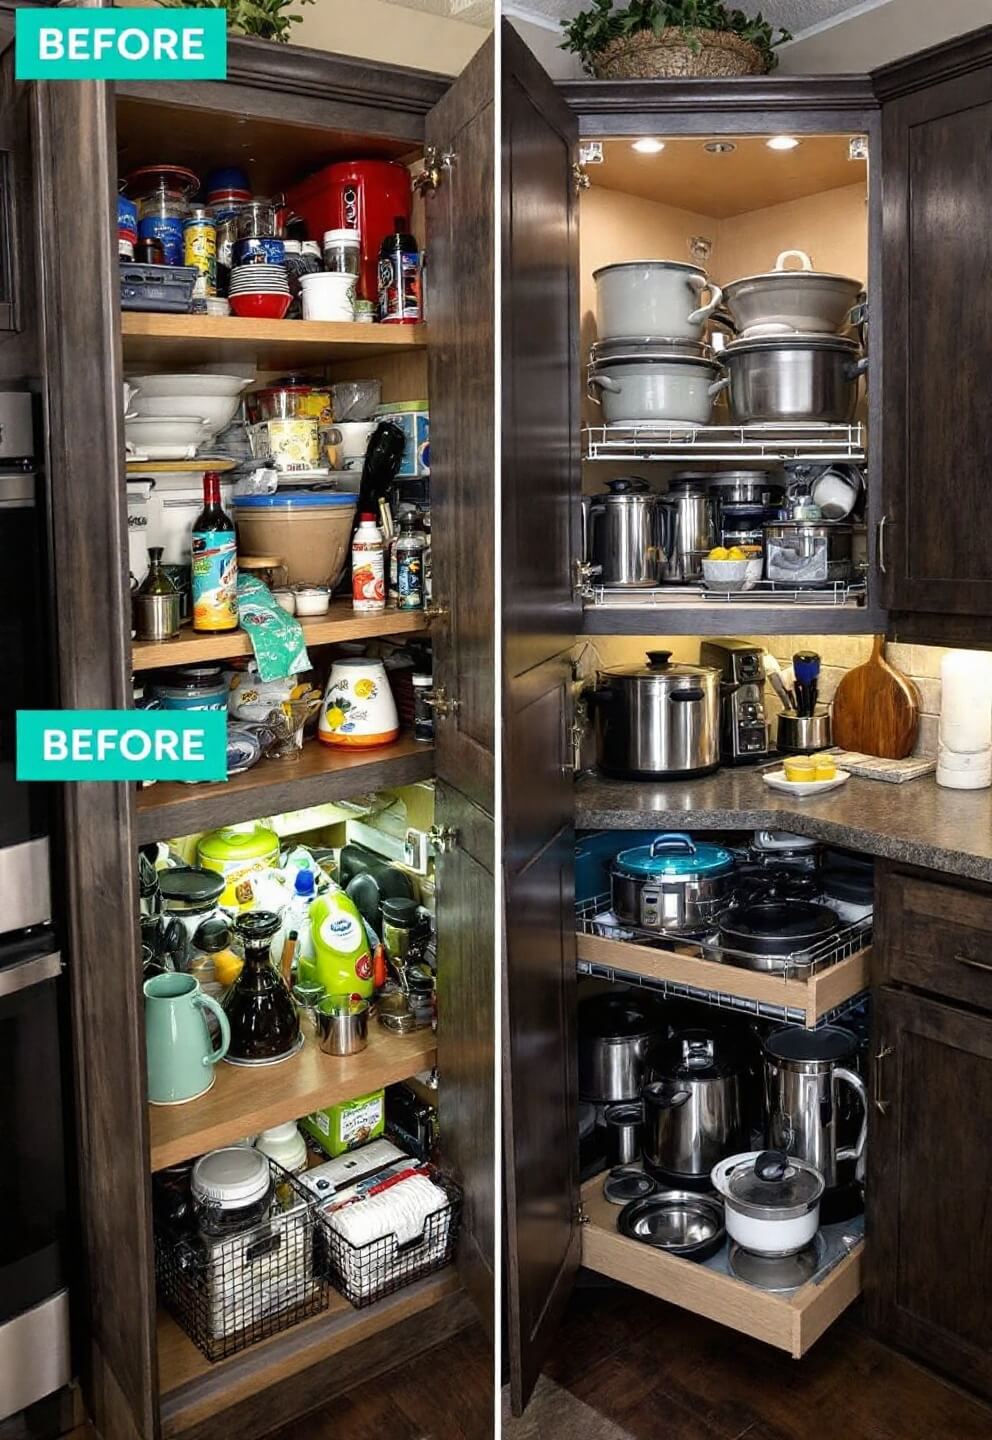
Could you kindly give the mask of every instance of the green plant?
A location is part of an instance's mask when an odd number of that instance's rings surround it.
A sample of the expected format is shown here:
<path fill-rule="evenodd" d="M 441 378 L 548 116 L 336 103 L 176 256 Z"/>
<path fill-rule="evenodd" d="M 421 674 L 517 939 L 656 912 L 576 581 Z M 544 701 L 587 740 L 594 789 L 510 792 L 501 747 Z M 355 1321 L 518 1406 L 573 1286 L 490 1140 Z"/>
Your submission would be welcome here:
<path fill-rule="evenodd" d="M 228 10 L 227 23 L 230 30 L 238 34 L 285 43 L 289 41 L 292 24 L 300 24 L 302 16 L 286 12 L 294 5 L 314 5 L 317 0 L 160 0 L 165 8 L 222 8 Z"/>
<path fill-rule="evenodd" d="M 594 59 L 614 40 L 647 30 L 657 33 L 672 27 L 686 31 L 689 46 L 696 51 L 701 47 L 697 31 L 709 30 L 735 33 L 752 44 L 761 52 L 769 71 L 777 64 L 774 47 L 792 38 L 784 29 L 777 32 L 759 13 L 752 18 L 739 9 L 729 9 L 717 0 L 631 0 L 623 9 L 614 9 L 614 0 L 593 0 L 591 8 L 562 23 L 565 35 L 561 48 L 577 53 L 586 72 L 592 73 Z"/>

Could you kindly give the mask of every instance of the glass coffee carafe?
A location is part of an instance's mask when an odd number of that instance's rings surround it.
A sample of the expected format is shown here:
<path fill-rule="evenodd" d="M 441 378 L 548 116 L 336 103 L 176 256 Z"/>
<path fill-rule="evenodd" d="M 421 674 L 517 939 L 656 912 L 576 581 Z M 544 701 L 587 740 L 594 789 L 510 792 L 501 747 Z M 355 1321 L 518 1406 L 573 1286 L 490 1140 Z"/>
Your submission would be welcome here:
<path fill-rule="evenodd" d="M 270 961 L 271 942 L 282 926 L 279 916 L 271 912 L 257 911 L 243 914 L 237 919 L 237 930 L 244 947 L 244 964 L 240 974 L 222 1003 L 230 1024 L 231 1040 L 226 1058 L 231 1064 L 262 1065 L 276 1063 L 296 1053 L 302 1041 L 297 1009 L 287 986 Z"/>

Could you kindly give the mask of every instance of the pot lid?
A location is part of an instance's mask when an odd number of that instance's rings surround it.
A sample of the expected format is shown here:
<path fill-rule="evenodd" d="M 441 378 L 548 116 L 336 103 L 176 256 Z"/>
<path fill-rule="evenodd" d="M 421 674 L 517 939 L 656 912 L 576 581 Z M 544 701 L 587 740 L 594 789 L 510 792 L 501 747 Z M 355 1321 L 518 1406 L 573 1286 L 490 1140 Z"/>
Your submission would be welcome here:
<path fill-rule="evenodd" d="M 775 1032 L 766 1038 L 764 1047 L 767 1054 L 777 1059 L 805 1062 L 839 1062 L 849 1059 L 857 1050 L 857 1041 L 853 1033 L 838 1026 L 826 1026 L 816 1030 L 808 1030 L 790 1026 Z"/>
<path fill-rule="evenodd" d="M 660 650 L 647 652 L 647 664 L 639 666 L 610 667 L 602 673 L 609 677 L 653 680 L 662 679 L 697 681 L 719 676 L 721 672 L 714 667 L 696 665 L 688 663 L 671 662 L 671 651 Z"/>
<path fill-rule="evenodd" d="M 801 1160 L 776 1151 L 765 1151 L 733 1157 L 736 1163 L 728 1162 L 725 1180 L 727 1193 L 740 1207 L 759 1218 L 790 1218 L 790 1212 L 806 1213 L 818 1201 L 825 1187 L 824 1179 L 814 1167 Z"/>
<path fill-rule="evenodd" d="M 590 361 L 605 360 L 613 355 L 628 354 L 638 354 L 647 357 L 663 353 L 678 353 L 710 356 L 712 348 L 707 342 L 686 337 L 628 336 L 611 336 L 593 342 L 590 347 Z"/>
<path fill-rule="evenodd" d="M 724 1031 L 717 1029 L 685 1029 L 652 1049 L 648 1059 L 649 1069 L 653 1076 L 665 1082 L 673 1082 L 677 1087 L 680 1083 L 718 1079 L 737 1074 L 741 1071 L 741 1059 L 737 1045 Z"/>
<path fill-rule="evenodd" d="M 209 904 L 217 900 L 223 892 L 226 882 L 223 876 L 211 871 L 194 867 L 181 867 L 160 871 L 159 876 L 159 887 L 165 904 Z"/>
<path fill-rule="evenodd" d="M 804 901 L 777 902 L 771 901 L 736 908 L 727 912 L 720 922 L 720 933 L 734 939 L 775 940 L 808 944 L 831 933 L 839 924 L 837 915 L 826 906 Z"/>
<path fill-rule="evenodd" d="M 203 835 L 197 845 L 199 856 L 220 863 L 266 857 L 279 850 L 279 839 L 274 831 L 252 821 L 246 828 L 228 827 Z"/>
<path fill-rule="evenodd" d="M 874 898 L 874 877 L 870 872 L 854 869 L 827 868 L 823 871 L 822 882 L 824 894 L 831 899 L 850 902 L 856 904 L 872 905 Z"/>
<path fill-rule="evenodd" d="M 636 1166 L 619 1166 L 613 1168 L 608 1174 L 604 1184 L 603 1195 L 611 1203 L 623 1206 L 636 1199 L 643 1199 L 659 1190 L 659 1183 L 652 1177 Z"/>
<path fill-rule="evenodd" d="M 584 1038 L 597 1038 L 623 1040 L 659 1033 L 664 1033 L 657 1018 L 642 1004 L 635 999 L 623 995 L 600 997 L 584 1001 L 580 1007 L 579 1016 L 579 1031 Z"/>
<path fill-rule="evenodd" d="M 746 338 L 734 341 L 725 346 L 722 355 L 729 356 L 752 352 L 763 352 L 775 350 L 805 350 L 814 349 L 836 351 L 852 357 L 859 354 L 861 349 L 859 342 L 842 336 L 816 333 L 794 333 L 785 335 Z"/>
<path fill-rule="evenodd" d="M 717 472 L 705 477 L 709 484 L 714 487 L 732 486 L 745 483 L 784 489 L 786 484 L 784 476 L 761 470 L 732 470 Z"/>
<path fill-rule="evenodd" d="M 833 281 L 855 287 L 859 292 L 864 288 L 862 282 L 852 277 L 840 275 L 829 272 L 821 272 L 814 269 L 789 269 L 782 267 L 768 272 L 742 277 L 730 282 L 723 287 L 724 293 L 729 298 L 734 287 L 750 284 L 760 281 L 768 281 L 786 279 L 806 283 L 828 281 Z"/>
<path fill-rule="evenodd" d="M 271 1174 L 268 1159 L 256 1149 L 243 1144 L 216 1150 L 200 1158 L 194 1166 L 191 1179 L 191 1188 L 195 1199 L 225 1208 L 247 1207 L 263 1199 L 271 1187 Z"/>
<path fill-rule="evenodd" d="M 646 497 L 653 500 L 658 500 L 658 496 L 651 492 L 647 481 L 641 477 L 630 476 L 617 478 L 607 482 L 607 490 L 595 496 L 596 500 L 605 502 L 630 500 L 640 497 Z"/>
<path fill-rule="evenodd" d="M 813 838 L 782 831 L 758 830 L 754 832 L 753 845 L 755 849 L 771 853 L 780 852 L 817 850 L 820 842 Z"/>
<path fill-rule="evenodd" d="M 590 372 L 595 374 L 600 367 L 630 364 L 669 364 L 679 366 L 689 366 L 702 367 L 715 373 L 721 368 L 719 362 L 707 354 L 693 353 L 667 348 L 662 343 L 657 350 L 647 351 L 636 351 L 630 350 L 608 355 L 600 353 L 590 357 Z"/>
<path fill-rule="evenodd" d="M 705 275 L 704 271 L 697 265 L 685 262 L 678 262 L 670 260 L 647 259 L 624 262 L 618 262 L 601 267 L 593 272 L 594 281 L 604 274 L 627 269 L 639 269 L 648 268 L 662 270 L 673 270 L 696 274 Z"/>
<path fill-rule="evenodd" d="M 358 500 L 358 492 L 324 491 L 319 492 L 280 490 L 272 494 L 256 494 L 234 497 L 233 503 L 236 509 L 271 510 L 299 510 L 303 509 L 356 507 Z"/>
<path fill-rule="evenodd" d="M 721 874 L 733 868 L 734 858 L 729 850 L 717 844 L 695 841 L 685 832 L 666 832 L 658 836 L 650 845 L 635 847 L 622 851 L 616 857 L 616 865 L 629 875 L 640 876 L 682 877 L 705 874 Z"/>

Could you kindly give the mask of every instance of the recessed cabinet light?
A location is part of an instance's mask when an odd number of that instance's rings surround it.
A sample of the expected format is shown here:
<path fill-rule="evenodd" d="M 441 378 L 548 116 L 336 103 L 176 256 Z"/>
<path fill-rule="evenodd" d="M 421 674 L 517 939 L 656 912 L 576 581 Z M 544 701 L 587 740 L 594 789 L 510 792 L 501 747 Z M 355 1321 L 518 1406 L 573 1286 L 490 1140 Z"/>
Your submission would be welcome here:
<path fill-rule="evenodd" d="M 720 155 L 734 153 L 737 147 L 733 142 L 727 141 L 710 141 L 705 144 L 703 148 L 707 153 Z"/>
<path fill-rule="evenodd" d="M 664 150 L 665 147 L 664 142 L 655 138 L 645 137 L 637 140 L 632 143 L 632 149 L 641 154 L 657 154 Z"/>
<path fill-rule="evenodd" d="M 784 135 L 770 137 L 766 142 L 767 147 L 773 150 L 780 151 L 788 151 L 797 148 L 800 143 L 798 139 L 792 136 Z"/>

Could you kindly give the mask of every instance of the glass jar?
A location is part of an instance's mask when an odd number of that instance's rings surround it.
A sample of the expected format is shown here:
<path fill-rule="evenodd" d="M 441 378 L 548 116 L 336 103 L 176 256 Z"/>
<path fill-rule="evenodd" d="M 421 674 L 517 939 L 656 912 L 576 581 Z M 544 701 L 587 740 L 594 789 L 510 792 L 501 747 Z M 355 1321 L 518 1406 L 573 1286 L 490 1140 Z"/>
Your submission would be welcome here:
<path fill-rule="evenodd" d="M 179 166 L 149 166 L 132 172 L 127 176 L 124 187 L 127 194 L 138 204 L 138 240 L 157 240 L 162 244 L 165 264 L 180 266 L 184 263 L 183 223 L 187 216 L 190 199 L 199 187 L 199 178 L 192 172 Z"/>
<path fill-rule="evenodd" d="M 244 948 L 244 967 L 222 1003 L 230 1024 L 231 1038 L 226 1058 L 229 1063 L 248 1065 L 262 1065 L 278 1063 L 294 1053 L 302 1040 L 296 1007 L 288 988 L 271 963 L 270 949 L 273 938 L 281 928 L 281 918 L 272 912 L 254 911 L 239 915 L 237 929 Z"/>
<path fill-rule="evenodd" d="M 344 228 L 328 230 L 323 235 L 323 264 L 325 272 L 342 273 L 358 276 L 360 269 L 360 235 L 358 230 Z"/>
<path fill-rule="evenodd" d="M 237 212 L 237 239 L 245 239 L 267 237 L 276 237 L 280 236 L 279 210 L 273 200 L 256 196 L 252 201 L 241 206 Z"/>

